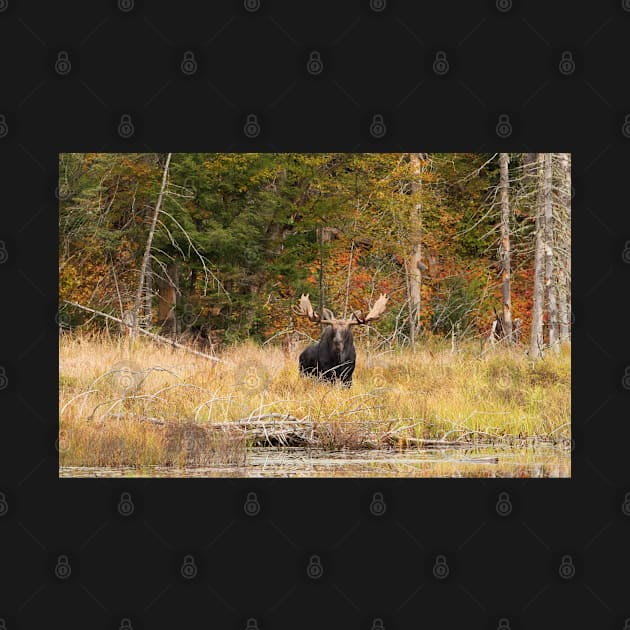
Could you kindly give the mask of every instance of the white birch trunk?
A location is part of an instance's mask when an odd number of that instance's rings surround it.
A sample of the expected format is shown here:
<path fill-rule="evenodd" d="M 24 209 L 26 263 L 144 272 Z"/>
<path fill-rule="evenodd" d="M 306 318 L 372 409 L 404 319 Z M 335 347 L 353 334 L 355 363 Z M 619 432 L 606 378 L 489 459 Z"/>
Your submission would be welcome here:
<path fill-rule="evenodd" d="M 530 344 L 530 356 L 535 359 L 542 354 L 543 342 L 543 318 L 544 296 L 544 242 L 543 238 L 544 220 L 544 204 L 542 168 L 544 158 L 544 154 L 538 154 L 537 181 L 538 190 L 536 208 L 535 246 L 534 263 L 534 281 Z"/>
<path fill-rule="evenodd" d="M 422 232 L 422 204 L 420 199 L 422 170 L 422 154 L 410 153 L 410 159 L 413 167 L 414 179 L 411 188 L 416 200 L 412 213 L 410 224 L 410 230 L 413 236 L 413 244 L 408 267 L 409 305 L 410 316 L 409 327 L 411 344 L 414 345 L 416 336 L 419 331 L 421 310 L 422 256 L 421 242 Z"/>
<path fill-rule="evenodd" d="M 508 170 L 509 158 L 508 153 L 500 153 L 499 159 L 500 165 L 500 190 L 501 212 L 499 258 L 502 272 L 503 333 L 509 342 L 512 342 L 512 322 L 511 299 L 511 274 L 510 251 L 510 233 L 509 176 Z"/>
<path fill-rule="evenodd" d="M 168 153 L 164 168 L 161 186 L 147 239 L 142 265 L 141 264 L 140 276 L 134 304 L 133 317 L 133 327 L 131 337 L 132 342 L 135 338 L 139 328 L 139 317 L 142 300 L 143 289 L 145 288 L 145 277 L 150 259 L 150 254 L 158 217 L 160 209 L 165 192 L 168 173 L 172 153 Z"/>
<path fill-rule="evenodd" d="M 545 263 L 545 286 L 548 323 L 548 345 L 551 350 L 558 352 L 558 316 L 556 286 L 554 270 L 554 218 L 552 193 L 553 179 L 553 153 L 544 153 L 544 186 L 543 190 L 544 204 L 544 241 Z"/>
<path fill-rule="evenodd" d="M 559 261 L 557 278 L 558 282 L 559 339 L 561 344 L 570 340 L 570 296 L 569 292 L 570 282 L 570 253 L 571 249 L 570 234 L 571 199 L 571 181 L 570 154 L 562 152 L 559 156 L 560 166 L 559 170 L 560 204 L 560 214 L 558 234 L 559 240 Z"/>

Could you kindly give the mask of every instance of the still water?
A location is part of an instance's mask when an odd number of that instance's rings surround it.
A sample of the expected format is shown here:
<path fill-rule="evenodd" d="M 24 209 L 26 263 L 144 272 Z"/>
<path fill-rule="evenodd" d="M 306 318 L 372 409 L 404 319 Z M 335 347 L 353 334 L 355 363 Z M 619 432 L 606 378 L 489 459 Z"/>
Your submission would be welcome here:
<path fill-rule="evenodd" d="M 198 467 L 170 467 L 160 466 L 140 468 L 122 467 L 60 467 L 60 477 L 199 477 L 218 478 L 223 477 L 272 478 L 332 477 L 336 478 L 397 477 L 570 477 L 571 469 L 570 450 L 556 446 L 544 445 L 527 448 L 510 448 L 484 447 L 448 449 L 333 451 L 298 448 L 253 448 L 248 451 L 245 463 Z"/>

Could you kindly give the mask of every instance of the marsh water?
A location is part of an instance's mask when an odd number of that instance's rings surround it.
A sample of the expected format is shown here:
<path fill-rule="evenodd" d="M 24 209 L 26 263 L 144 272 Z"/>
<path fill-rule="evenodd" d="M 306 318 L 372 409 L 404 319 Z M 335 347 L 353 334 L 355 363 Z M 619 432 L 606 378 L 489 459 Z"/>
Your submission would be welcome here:
<path fill-rule="evenodd" d="M 298 448 L 253 448 L 248 450 L 244 463 L 196 467 L 172 467 L 160 466 L 139 468 L 123 467 L 60 467 L 60 477 L 204 477 L 213 478 L 230 477 L 286 477 L 296 478 L 311 477 L 355 478 L 374 477 L 571 477 L 571 458 L 569 449 L 551 445 L 538 445 L 525 448 L 470 447 L 427 449 L 338 451 Z"/>

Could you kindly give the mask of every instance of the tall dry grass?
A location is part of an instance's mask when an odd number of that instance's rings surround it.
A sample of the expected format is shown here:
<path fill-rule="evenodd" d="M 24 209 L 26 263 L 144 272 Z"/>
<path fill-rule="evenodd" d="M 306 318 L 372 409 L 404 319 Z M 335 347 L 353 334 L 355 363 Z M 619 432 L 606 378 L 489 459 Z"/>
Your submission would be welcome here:
<path fill-rule="evenodd" d="M 357 364 L 352 389 L 298 376 L 297 354 L 287 357 L 279 347 L 260 347 L 249 342 L 226 350 L 217 362 L 139 339 L 131 352 L 125 339 L 113 340 L 101 335 L 64 335 L 60 340 L 59 400 L 60 404 L 60 466 L 132 466 L 243 463 L 248 445 L 244 439 L 202 429 L 210 423 L 225 422 L 276 412 L 318 423 L 322 448 L 361 448 L 367 439 L 407 427 L 406 434 L 420 438 L 494 440 L 535 437 L 556 441 L 570 437 L 570 348 L 566 347 L 559 353 L 531 363 L 522 351 L 498 348 L 480 358 L 478 346 L 465 346 L 456 354 L 438 344 L 421 345 L 416 349 L 369 355 L 364 347 L 357 347 Z M 165 427 L 154 423 L 162 420 L 169 422 Z"/>

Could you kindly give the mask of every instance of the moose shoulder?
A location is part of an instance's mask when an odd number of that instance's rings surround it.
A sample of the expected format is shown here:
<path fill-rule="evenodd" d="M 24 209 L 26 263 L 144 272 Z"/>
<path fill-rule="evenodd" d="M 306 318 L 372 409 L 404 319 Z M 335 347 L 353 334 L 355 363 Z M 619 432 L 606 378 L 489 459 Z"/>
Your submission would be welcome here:
<path fill-rule="evenodd" d="M 340 381 L 348 387 L 352 385 L 352 376 L 355 368 L 356 354 L 351 327 L 355 325 L 364 325 L 379 318 L 386 309 L 388 298 L 387 294 L 382 294 L 365 317 L 359 312 L 354 312 L 350 319 L 336 319 L 330 309 L 323 309 L 324 313 L 322 318 L 312 307 L 308 295 L 302 295 L 298 306 L 294 308 L 294 312 L 298 315 L 307 317 L 311 322 L 326 324 L 318 342 L 307 347 L 299 356 L 299 366 L 301 374 L 313 376 L 329 381 Z"/>

